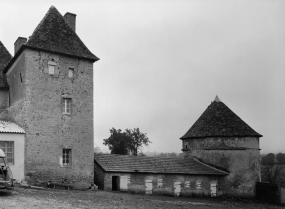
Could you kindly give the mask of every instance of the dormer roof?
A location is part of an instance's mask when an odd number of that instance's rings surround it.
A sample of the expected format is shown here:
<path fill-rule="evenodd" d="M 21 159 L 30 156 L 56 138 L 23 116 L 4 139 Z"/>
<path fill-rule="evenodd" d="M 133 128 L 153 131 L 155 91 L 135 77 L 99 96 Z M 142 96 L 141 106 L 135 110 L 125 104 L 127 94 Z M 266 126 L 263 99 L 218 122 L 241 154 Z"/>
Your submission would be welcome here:
<path fill-rule="evenodd" d="M 185 135 L 180 138 L 181 139 L 201 138 L 212 137 L 263 137 L 255 131 L 230 109 L 217 97 L 215 99 L 208 107 L 193 125 L 186 133 Z"/>
<path fill-rule="evenodd" d="M 47 13 L 29 38 L 27 43 L 23 44 L 20 48 L 16 53 L 14 57 L 16 58 L 21 52 L 22 50 L 26 48 L 43 51 L 61 54 L 68 56 L 86 59 L 90 60 L 94 62 L 100 59 L 94 55 L 84 44 L 78 36 L 68 24 L 64 18 L 54 6 L 51 6 Z M 5 72 L 7 71 L 7 67 L 4 71 Z"/>

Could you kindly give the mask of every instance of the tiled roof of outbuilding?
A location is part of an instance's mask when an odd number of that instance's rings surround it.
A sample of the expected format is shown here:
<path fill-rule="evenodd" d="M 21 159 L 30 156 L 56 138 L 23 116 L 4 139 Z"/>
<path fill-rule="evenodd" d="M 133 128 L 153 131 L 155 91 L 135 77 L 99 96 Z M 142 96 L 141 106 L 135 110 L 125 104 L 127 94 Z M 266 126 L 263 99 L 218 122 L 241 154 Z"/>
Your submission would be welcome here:
<path fill-rule="evenodd" d="M 134 172 L 143 173 L 157 173 L 180 174 L 193 174 L 198 175 L 196 174 L 205 175 L 227 175 L 228 173 L 219 169 L 212 167 L 201 162 L 196 159 L 192 158 L 184 158 L 186 159 L 178 158 L 161 158 L 157 157 L 135 156 L 126 155 L 108 154 L 94 154 L 95 160 L 106 172 L 121 172 L 136 173 Z"/>
<path fill-rule="evenodd" d="M 20 127 L 17 125 L 13 123 L 8 121 L 4 121 L 0 120 L 0 133 L 25 133 L 25 130 Z"/>
<path fill-rule="evenodd" d="M 3 71 L 6 66 L 12 58 L 11 54 L 8 51 L 2 43 L 0 40 L 0 89 L 7 88 L 8 88 L 8 84 L 7 83 L 6 78 L 3 73 Z"/>
<path fill-rule="evenodd" d="M 263 137 L 255 131 L 248 125 L 222 102 L 220 100 L 217 96 L 214 102 L 213 101 L 199 118 L 187 132 L 185 135 L 180 138 L 181 139 L 199 138 L 212 137 L 251 137 L 249 136 L 256 137 Z"/>

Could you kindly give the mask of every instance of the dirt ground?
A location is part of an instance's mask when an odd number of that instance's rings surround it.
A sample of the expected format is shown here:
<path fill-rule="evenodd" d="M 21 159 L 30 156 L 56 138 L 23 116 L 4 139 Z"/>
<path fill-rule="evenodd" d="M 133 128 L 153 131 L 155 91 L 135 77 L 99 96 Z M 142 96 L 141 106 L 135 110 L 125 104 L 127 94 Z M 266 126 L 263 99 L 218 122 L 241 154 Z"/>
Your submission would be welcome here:
<path fill-rule="evenodd" d="M 197 209 L 225 209 L 232 208 L 263 209 L 284 208 L 284 207 L 276 205 L 263 204 L 259 202 L 255 202 L 248 200 L 225 200 L 213 198 L 189 198 L 177 197 L 155 196 L 139 195 L 123 193 L 98 191 L 86 191 L 64 190 L 51 189 L 39 190 L 19 188 L 15 188 L 14 192 L 0 192 L 0 208 L 6 209 L 8 208 L 19 209 L 34 208 L 48 209 L 52 208 L 57 209 L 89 208 L 87 209 L 96 208 L 104 209 L 107 208 L 121 208 L 126 209 L 143 208 L 147 209 L 158 208 L 171 209 L 175 208 L 184 209 Z"/>

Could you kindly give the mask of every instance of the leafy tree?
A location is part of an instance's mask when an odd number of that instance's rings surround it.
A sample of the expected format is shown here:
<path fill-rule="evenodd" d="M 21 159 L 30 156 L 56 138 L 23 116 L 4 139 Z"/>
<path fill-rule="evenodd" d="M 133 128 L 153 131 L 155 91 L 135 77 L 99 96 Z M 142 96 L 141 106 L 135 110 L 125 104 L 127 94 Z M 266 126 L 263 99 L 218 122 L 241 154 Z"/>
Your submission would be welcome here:
<path fill-rule="evenodd" d="M 268 164 L 263 166 L 261 171 L 262 175 L 262 180 L 268 182 L 272 184 L 281 185 L 285 186 L 285 180 L 284 176 L 285 168 L 284 166 L 271 164 Z"/>
<path fill-rule="evenodd" d="M 143 146 L 148 146 L 151 142 L 148 138 L 145 133 L 141 133 L 139 129 L 139 128 L 130 129 L 126 129 L 125 132 L 122 132 L 121 129 L 115 130 L 117 129 L 113 128 L 109 130 L 111 134 L 109 138 L 103 140 L 103 144 L 107 146 L 108 146 L 111 151 L 111 154 L 136 155 L 140 154 L 140 150 L 141 150 Z"/>
<path fill-rule="evenodd" d="M 279 164 L 285 164 L 285 153 L 279 153 L 276 155 L 276 159 Z"/>
<path fill-rule="evenodd" d="M 110 129 L 110 131 L 111 134 L 109 138 L 105 139 L 102 140 L 104 141 L 103 144 L 107 146 L 108 146 L 111 151 L 111 154 L 118 154 L 127 155 L 129 152 L 128 148 L 129 138 L 126 134 L 119 129 L 117 130 L 114 128 Z"/>
<path fill-rule="evenodd" d="M 261 163 L 264 165 L 273 165 L 275 162 L 275 154 L 271 153 L 268 154 L 261 159 Z"/>
<path fill-rule="evenodd" d="M 131 154 L 137 156 L 139 152 L 144 145 L 147 146 L 152 142 L 148 139 L 148 138 L 145 133 L 141 133 L 139 129 L 140 128 L 134 128 L 133 130 L 129 129 L 126 129 L 125 132 L 126 134 L 129 138 L 128 148 Z"/>
<path fill-rule="evenodd" d="M 261 172 L 262 176 L 262 180 L 268 182 L 272 184 L 281 185 L 285 185 L 285 177 L 284 179 L 285 166 L 282 166 L 275 163 L 275 158 L 280 165 L 282 163 L 283 157 L 282 153 L 280 153 L 275 156 L 275 154 L 271 153 L 268 154 L 262 157 L 261 162 L 263 166 L 262 165 Z"/>

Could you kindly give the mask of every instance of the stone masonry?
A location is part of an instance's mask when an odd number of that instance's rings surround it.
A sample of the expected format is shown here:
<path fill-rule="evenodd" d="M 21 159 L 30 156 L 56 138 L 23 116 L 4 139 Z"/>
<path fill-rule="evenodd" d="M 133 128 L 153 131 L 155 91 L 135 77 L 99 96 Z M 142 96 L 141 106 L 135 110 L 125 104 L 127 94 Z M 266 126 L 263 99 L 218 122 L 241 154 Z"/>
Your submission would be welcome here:
<path fill-rule="evenodd" d="M 11 90 L 14 96 L 11 102 L 12 106 L 3 113 L 1 119 L 6 119 L 17 123 L 26 129 L 25 160 L 25 168 L 26 174 L 34 176 L 43 176 L 65 178 L 84 178 L 93 179 L 93 74 L 93 63 L 85 60 L 70 58 L 65 56 L 49 53 L 30 50 L 26 50 L 19 59 L 18 65 L 8 73 L 7 79 L 15 81 L 15 77 L 19 78 L 17 82 Z M 60 157 L 62 154 L 62 148 L 72 148 L 72 166 L 60 166 Z M 72 115 L 63 115 L 61 112 L 61 101 L 63 97 L 67 97 L 72 98 Z M 45 73 L 48 66 L 48 61 L 52 61 L 56 63 L 57 75 L 52 75 Z M 71 79 L 67 77 L 67 71 L 70 66 L 74 67 L 75 77 Z M 26 66 L 24 70 L 19 66 Z M 22 83 L 20 80 L 20 72 L 22 77 Z"/>
<path fill-rule="evenodd" d="M 260 155 L 259 138 L 263 136 L 256 132 L 231 110 L 217 97 L 209 106 L 181 139 L 182 141 L 182 150 L 185 154 L 185 158 L 194 157 L 208 164 L 214 165 L 220 168 L 226 169 L 229 173 L 223 183 L 222 188 L 225 194 L 240 196 L 254 196 L 256 182 L 260 181 L 260 164 L 259 159 Z"/>
<path fill-rule="evenodd" d="M 207 163 L 218 166 L 218 167 L 227 169 L 230 173 L 227 177 L 227 181 L 224 182 L 223 186 L 223 190 L 228 194 L 234 195 L 249 196 L 253 196 L 255 191 L 255 183 L 260 180 L 260 171 L 259 158 L 260 154 L 259 147 L 259 142 L 258 138 L 254 137 L 249 137 L 241 138 L 237 137 L 225 138 L 220 137 L 218 138 L 211 138 L 199 139 L 183 140 L 183 144 L 188 143 L 190 149 L 185 149 L 185 145 L 183 150 L 185 153 L 185 157 L 196 157 Z M 225 146 L 223 145 L 227 145 L 227 148 L 221 148 Z"/>

